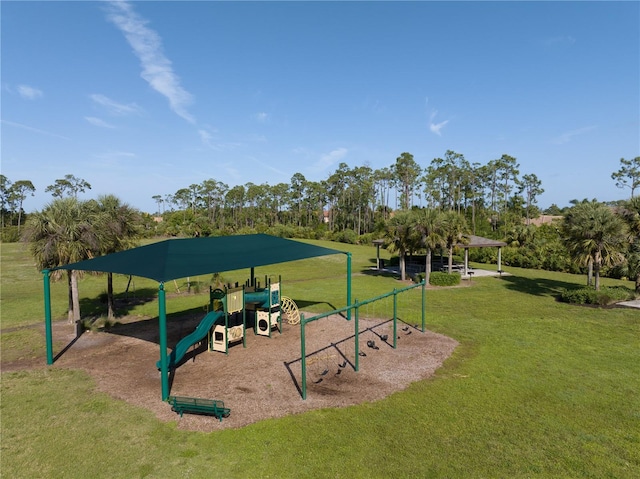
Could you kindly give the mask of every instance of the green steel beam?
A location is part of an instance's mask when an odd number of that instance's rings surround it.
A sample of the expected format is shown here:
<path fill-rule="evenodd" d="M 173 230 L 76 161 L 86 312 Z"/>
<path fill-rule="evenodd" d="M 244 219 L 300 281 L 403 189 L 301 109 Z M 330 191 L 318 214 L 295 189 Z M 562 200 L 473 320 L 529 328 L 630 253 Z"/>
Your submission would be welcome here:
<path fill-rule="evenodd" d="M 301 327 L 301 379 L 302 399 L 306 401 L 306 352 L 305 329 L 305 321 L 304 316 L 305 315 L 301 314 L 301 319 L 300 323 Z"/>
<path fill-rule="evenodd" d="M 352 279 L 351 277 L 352 275 L 352 254 L 349 252 L 347 252 L 347 295 L 346 302 L 347 300 L 347 305 L 351 305 Z M 351 320 L 351 309 L 347 309 L 347 320 Z"/>
<path fill-rule="evenodd" d="M 167 345 L 167 340 L 166 295 L 164 287 L 164 283 L 160 283 L 159 286 L 158 296 L 159 306 L 159 332 L 161 377 L 162 399 L 164 401 L 168 400 L 169 396 L 169 377 L 168 368 Z"/>
<path fill-rule="evenodd" d="M 43 275 L 44 291 L 44 306 L 45 322 L 46 344 L 46 348 L 47 364 L 50 365 L 54 362 L 53 352 L 52 329 L 51 309 L 50 286 L 50 270 L 46 269 L 42 271 Z"/>

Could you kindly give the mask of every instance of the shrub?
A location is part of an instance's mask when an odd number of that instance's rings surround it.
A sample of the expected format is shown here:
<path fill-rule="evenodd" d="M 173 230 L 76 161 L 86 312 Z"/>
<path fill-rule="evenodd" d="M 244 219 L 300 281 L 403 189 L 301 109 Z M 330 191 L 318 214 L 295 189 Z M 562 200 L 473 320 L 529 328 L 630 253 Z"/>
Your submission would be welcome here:
<path fill-rule="evenodd" d="M 334 241 L 350 244 L 356 244 L 357 239 L 357 235 L 354 230 L 348 229 L 338 232 L 334 233 L 333 237 Z"/>
<path fill-rule="evenodd" d="M 574 304 L 588 304 L 606 306 L 621 301 L 630 300 L 635 298 L 635 294 L 633 290 L 623 286 L 616 286 L 612 287 L 602 287 L 598 292 L 592 287 L 587 287 L 576 289 L 564 290 L 559 297 L 561 301 Z"/>
<path fill-rule="evenodd" d="M 442 272 L 436 272 L 438 271 L 430 273 L 430 279 L 429 284 L 436 286 L 454 286 L 459 284 L 461 280 L 460 274 L 456 273 L 451 274 Z"/>

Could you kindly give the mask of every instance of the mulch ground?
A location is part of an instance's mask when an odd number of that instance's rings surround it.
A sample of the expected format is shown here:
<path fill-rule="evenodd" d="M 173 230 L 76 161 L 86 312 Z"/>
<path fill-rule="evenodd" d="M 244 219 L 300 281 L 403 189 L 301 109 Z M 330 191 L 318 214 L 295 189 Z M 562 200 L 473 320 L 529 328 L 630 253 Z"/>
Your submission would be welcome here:
<path fill-rule="evenodd" d="M 410 383 L 429 378 L 457 346 L 456 340 L 428 331 L 424 333 L 414 325 L 397 323 L 397 349 L 393 348 L 393 321 L 385 319 L 359 319 L 359 371 L 355 371 L 355 346 L 354 323 L 339 316 L 332 316 L 306 324 L 307 399 L 303 400 L 301 394 L 301 352 L 300 325 L 283 324 L 283 332 L 273 331 L 271 337 L 255 335 L 252 330 L 247 331 L 246 348 L 240 343 L 231 347 L 228 354 L 208 351 L 205 343 L 192 347 L 170 378 L 171 395 L 223 400 L 231 415 L 221 422 L 214 417 L 186 414 L 181 418 L 161 399 L 161 380 L 156 364 L 159 358 L 158 320 L 135 320 L 118 324 L 106 331 L 86 332 L 76 339 L 73 327 L 65 322 L 55 322 L 53 329 L 56 344 L 72 344 L 55 362 L 55 367 L 84 370 L 94 378 L 98 389 L 114 397 L 150 410 L 162 421 L 177 421 L 179 429 L 209 431 L 242 427 L 266 419 L 301 413 L 312 409 L 341 407 L 378 400 L 407 387 Z M 202 317 L 192 316 L 168 322 L 168 343 L 170 348 L 196 327 Z M 21 368 L 21 364 L 3 364 L 3 370 Z"/>

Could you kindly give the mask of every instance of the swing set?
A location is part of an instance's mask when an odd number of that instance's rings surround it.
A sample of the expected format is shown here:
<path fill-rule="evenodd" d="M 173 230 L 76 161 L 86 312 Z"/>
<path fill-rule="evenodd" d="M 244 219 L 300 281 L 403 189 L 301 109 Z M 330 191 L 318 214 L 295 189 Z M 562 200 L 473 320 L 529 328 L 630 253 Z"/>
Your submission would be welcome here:
<path fill-rule="evenodd" d="M 401 289 L 397 289 L 379 296 L 362 301 L 355 300 L 354 304 L 335 310 L 317 315 L 306 319 L 302 313 L 300 316 L 301 338 L 301 391 L 302 399 L 306 401 L 307 395 L 307 364 L 312 365 L 321 361 L 325 361 L 330 357 L 325 354 L 324 356 L 319 356 L 315 353 L 308 356 L 314 356 L 307 359 L 306 350 L 305 328 L 307 324 L 334 315 L 342 315 L 347 321 L 351 321 L 351 312 L 354 311 L 354 359 L 353 366 L 356 373 L 359 369 L 359 359 L 360 355 L 359 346 L 359 337 L 361 333 L 359 327 L 360 309 L 365 306 L 375 303 L 389 297 L 393 296 L 393 348 L 397 349 L 398 296 L 416 288 L 422 288 L 421 325 L 421 332 L 425 332 L 426 288 L 426 284 L 424 280 L 422 282 Z M 326 374 L 325 370 L 320 374 Z M 341 314 L 346 312 L 346 316 Z"/>

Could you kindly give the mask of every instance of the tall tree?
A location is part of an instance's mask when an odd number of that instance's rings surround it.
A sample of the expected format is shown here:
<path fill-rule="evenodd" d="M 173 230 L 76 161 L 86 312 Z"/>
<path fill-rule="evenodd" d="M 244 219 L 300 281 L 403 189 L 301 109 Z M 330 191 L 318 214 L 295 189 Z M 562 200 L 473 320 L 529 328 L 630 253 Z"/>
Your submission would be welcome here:
<path fill-rule="evenodd" d="M 640 187 L 640 156 L 638 156 L 633 159 L 629 160 L 622 158 L 620 160 L 620 169 L 616 172 L 612 173 L 611 178 L 616 181 L 616 186 L 620 188 L 628 187 L 631 191 L 631 197 L 634 198 L 634 193 L 636 188 Z"/>
<path fill-rule="evenodd" d="M 28 180 L 19 180 L 12 184 L 9 189 L 9 203 L 16 205 L 18 217 L 18 234 L 20 234 L 20 229 L 22 220 L 23 204 L 28 195 L 34 196 L 35 188 L 32 182 Z"/>
<path fill-rule="evenodd" d="M 600 274 L 602 266 L 611 266 L 619 264 L 625 259 L 623 253 L 625 246 L 625 230 L 623 220 L 613 212 L 611 208 L 595 201 L 586 201 L 575 205 L 570 209 L 565 217 L 563 225 L 563 234 L 569 251 L 575 261 L 586 266 L 593 265 L 594 285 L 596 290 L 600 290 Z"/>
<path fill-rule="evenodd" d="M 307 179 L 300 173 L 295 173 L 291 179 L 290 194 L 292 213 L 292 215 L 297 226 L 301 226 L 302 214 L 302 209 L 305 196 L 305 192 L 307 187 Z"/>
<path fill-rule="evenodd" d="M 100 195 L 97 200 L 89 203 L 95 210 L 95 219 L 96 237 L 99 242 L 99 253 L 103 255 L 113 253 L 134 247 L 136 238 L 139 233 L 140 216 L 139 212 L 113 195 Z M 113 275 L 110 271 L 107 275 L 107 296 L 108 316 L 111 320 L 115 316 L 113 285 Z"/>
<path fill-rule="evenodd" d="M 441 224 L 442 230 L 442 236 L 448 252 L 448 273 L 452 275 L 453 267 L 453 249 L 457 244 L 465 242 L 465 237 L 468 233 L 468 227 L 465 217 L 453 211 L 448 211 L 444 213 Z"/>
<path fill-rule="evenodd" d="M 432 261 L 432 251 L 437 248 L 443 247 L 447 244 L 443 235 L 443 215 L 439 210 L 433 209 L 421 209 L 416 212 L 414 219 L 415 228 L 420 237 L 421 246 L 426 249 L 425 266 L 425 282 L 429 285 Z"/>
<path fill-rule="evenodd" d="M 412 200 L 415 188 L 422 171 L 419 165 L 416 163 L 412 154 L 404 152 L 397 158 L 393 168 L 394 178 L 401 195 L 400 194 L 401 209 L 405 210 L 409 210 L 412 204 Z"/>
<path fill-rule="evenodd" d="M 627 276 L 635 279 L 635 291 L 640 294 L 640 197 L 633 197 L 625 203 L 621 209 L 620 214 L 627 225 L 628 239 L 628 248 L 625 255 Z"/>
<path fill-rule="evenodd" d="M 100 248 L 100 242 L 95 230 L 96 217 L 94 211 L 86 203 L 71 197 L 67 198 L 56 199 L 44 207 L 42 211 L 30 214 L 23 233 L 23 240 L 29 243 L 29 249 L 36 262 L 36 266 L 41 270 L 48 269 L 88 259 L 94 255 Z M 73 270 L 67 270 L 68 293 L 69 301 L 68 318 L 70 322 L 80 320 L 80 311 L 77 282 L 77 272 Z M 60 271 L 52 273 L 54 278 L 60 278 Z"/>
<path fill-rule="evenodd" d="M 53 185 L 50 185 L 45 188 L 45 192 L 51 193 L 54 198 L 61 198 L 65 196 L 70 196 L 77 199 L 78 193 L 87 191 L 85 189 L 91 189 L 91 185 L 86 181 L 84 179 L 78 178 L 71 174 L 67 174 L 63 179 L 57 179 Z"/>
<path fill-rule="evenodd" d="M 537 196 L 543 193 L 544 189 L 541 187 L 542 183 L 535 174 L 524 174 L 520 183 L 519 193 L 524 195 L 526 206 L 526 224 L 529 225 L 532 214 L 532 207 L 537 203 Z"/>
<path fill-rule="evenodd" d="M 3 229 L 5 225 L 5 214 L 7 211 L 7 207 L 9 203 L 9 197 L 10 189 L 12 182 L 4 175 L 0 174 L 0 225 Z"/>
<path fill-rule="evenodd" d="M 389 248 L 391 252 L 398 252 L 401 278 L 403 282 L 406 278 L 406 265 L 405 261 L 407 252 L 410 252 L 414 242 L 414 232 L 411 212 L 407 211 L 397 212 L 388 222 L 385 233 L 385 236 L 390 240 L 390 244 Z"/>
<path fill-rule="evenodd" d="M 157 206 L 157 213 L 158 217 L 164 211 L 161 211 L 161 205 L 162 205 L 164 200 L 163 199 L 161 195 L 155 195 L 151 198 L 156 202 Z"/>

